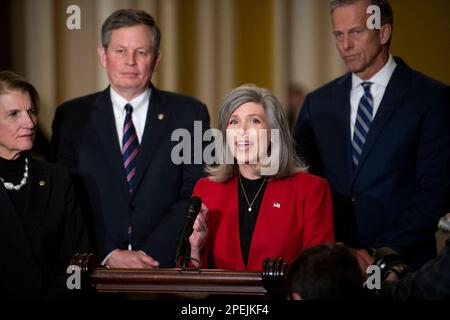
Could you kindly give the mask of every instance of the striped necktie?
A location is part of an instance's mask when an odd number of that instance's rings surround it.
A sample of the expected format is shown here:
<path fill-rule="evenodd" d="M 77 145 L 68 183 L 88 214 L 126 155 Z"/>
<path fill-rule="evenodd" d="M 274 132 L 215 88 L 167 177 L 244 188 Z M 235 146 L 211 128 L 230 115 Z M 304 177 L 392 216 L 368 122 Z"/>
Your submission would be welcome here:
<path fill-rule="evenodd" d="M 364 145 L 366 142 L 371 124 L 373 119 L 373 98 L 370 92 L 371 82 L 363 82 L 361 84 L 364 89 L 364 93 L 359 103 L 357 113 L 354 130 L 352 145 L 352 151 L 353 167 L 356 168 L 359 164 L 361 160 Z"/>
<path fill-rule="evenodd" d="M 134 190 L 135 186 L 134 183 L 135 183 L 134 179 L 133 179 L 136 173 L 136 164 L 137 156 L 139 153 L 139 143 L 134 125 L 132 121 L 132 116 L 133 108 L 129 103 L 125 107 L 126 114 L 123 128 L 122 151 L 121 149 L 123 161 L 130 193 Z"/>

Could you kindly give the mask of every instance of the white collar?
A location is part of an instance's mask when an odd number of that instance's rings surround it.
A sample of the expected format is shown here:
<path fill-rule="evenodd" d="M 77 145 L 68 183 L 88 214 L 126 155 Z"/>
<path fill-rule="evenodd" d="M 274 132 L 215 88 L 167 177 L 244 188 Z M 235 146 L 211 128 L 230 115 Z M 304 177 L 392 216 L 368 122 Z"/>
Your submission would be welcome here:
<path fill-rule="evenodd" d="M 390 53 L 389 56 L 388 60 L 382 69 L 381 69 L 374 75 L 369 79 L 367 80 L 363 80 L 354 73 L 352 73 L 352 90 L 353 90 L 357 89 L 359 85 L 363 82 L 369 82 L 386 87 L 387 87 L 389 81 L 397 65 L 397 64 Z"/>
<path fill-rule="evenodd" d="M 118 93 L 114 90 L 112 86 L 110 86 L 110 93 L 113 104 L 119 106 L 123 109 L 126 104 L 131 104 L 135 110 L 141 106 L 143 105 L 147 105 L 147 103 L 150 97 L 151 92 L 151 88 L 148 88 L 143 92 L 131 100 L 129 101 L 124 98 Z"/>

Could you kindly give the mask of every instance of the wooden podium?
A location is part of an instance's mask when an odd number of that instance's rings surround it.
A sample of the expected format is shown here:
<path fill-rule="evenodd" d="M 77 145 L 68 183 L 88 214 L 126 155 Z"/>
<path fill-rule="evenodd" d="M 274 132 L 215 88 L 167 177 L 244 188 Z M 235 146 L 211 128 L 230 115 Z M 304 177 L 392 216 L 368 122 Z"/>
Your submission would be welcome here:
<path fill-rule="evenodd" d="M 134 293 L 157 294 L 170 294 L 182 297 L 203 297 L 213 295 L 252 296 L 268 297 L 281 295 L 283 290 L 286 265 L 282 258 L 264 259 L 262 271 L 237 271 L 210 269 L 184 270 L 178 268 L 166 269 L 114 269 L 97 266 L 95 257 L 91 254 L 76 254 L 71 260 L 70 265 L 74 265 L 80 268 L 83 287 L 93 287 L 97 293 Z"/>

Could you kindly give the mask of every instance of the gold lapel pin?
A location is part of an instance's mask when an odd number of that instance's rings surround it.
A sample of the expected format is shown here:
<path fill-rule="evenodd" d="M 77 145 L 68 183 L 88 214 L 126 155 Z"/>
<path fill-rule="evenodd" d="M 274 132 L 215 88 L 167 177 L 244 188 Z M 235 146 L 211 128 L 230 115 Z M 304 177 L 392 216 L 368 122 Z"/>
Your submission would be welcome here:
<path fill-rule="evenodd" d="M 162 113 L 158 114 L 158 118 L 159 120 L 163 120 L 164 119 L 164 115 L 165 114 Z"/>
<path fill-rule="evenodd" d="M 39 181 L 39 186 L 42 187 L 44 187 L 46 184 L 46 182 L 42 180 Z"/>

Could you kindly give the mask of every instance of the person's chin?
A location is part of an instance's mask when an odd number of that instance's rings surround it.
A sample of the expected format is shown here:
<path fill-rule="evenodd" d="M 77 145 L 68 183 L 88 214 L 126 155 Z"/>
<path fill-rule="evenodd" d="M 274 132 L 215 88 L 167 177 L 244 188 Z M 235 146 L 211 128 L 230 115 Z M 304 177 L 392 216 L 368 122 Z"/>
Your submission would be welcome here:
<path fill-rule="evenodd" d="M 238 155 L 236 158 L 238 162 L 238 164 L 257 164 L 257 157 L 254 155 L 253 155 L 246 153 L 247 154 Z"/>
<path fill-rule="evenodd" d="M 353 61 L 346 63 L 348 70 L 353 73 L 357 73 L 361 71 L 362 69 L 361 63 L 360 63 L 357 61 Z"/>
<path fill-rule="evenodd" d="M 120 86 L 126 88 L 135 88 L 141 86 L 141 82 L 136 79 L 124 79 L 120 82 Z"/>
<path fill-rule="evenodd" d="M 31 150 L 33 147 L 33 142 L 31 141 L 29 142 L 24 144 L 23 149 L 25 151 Z"/>
<path fill-rule="evenodd" d="M 130 89 L 135 88 L 139 88 L 143 86 L 143 81 L 142 83 L 141 79 L 134 77 L 123 77 L 125 78 L 121 78 L 120 81 L 118 81 L 119 86 L 123 88 L 127 88 Z"/>
<path fill-rule="evenodd" d="M 239 164 L 245 164 L 247 160 L 247 157 L 244 155 L 240 154 L 236 154 L 234 157 L 238 165 Z"/>
<path fill-rule="evenodd" d="M 31 150 L 33 147 L 33 139 L 27 139 L 27 141 L 25 141 L 25 140 L 21 142 L 18 149 L 22 151 L 23 152 Z"/>

